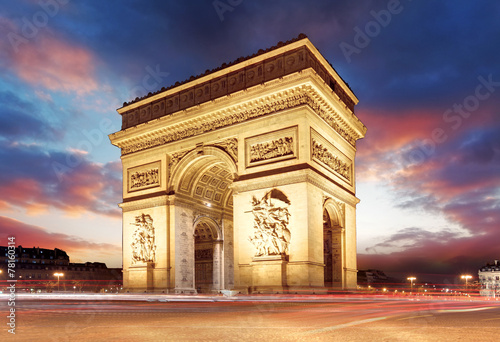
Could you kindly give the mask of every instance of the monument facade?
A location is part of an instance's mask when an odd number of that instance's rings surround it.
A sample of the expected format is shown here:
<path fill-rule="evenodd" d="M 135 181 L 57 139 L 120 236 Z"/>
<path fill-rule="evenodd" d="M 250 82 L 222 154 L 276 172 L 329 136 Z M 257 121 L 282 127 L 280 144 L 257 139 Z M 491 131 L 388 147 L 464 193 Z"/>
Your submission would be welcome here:
<path fill-rule="evenodd" d="M 233 62 L 168 88 L 124 104 L 118 111 L 122 118 L 122 130 L 110 135 L 110 142 L 121 149 L 123 169 L 123 265 L 124 287 L 131 291 L 153 291 L 173 293 L 216 292 L 222 290 L 235 290 L 243 292 L 276 292 L 356 287 L 356 224 L 355 165 L 356 141 L 365 136 L 366 128 L 353 113 L 358 100 L 349 87 L 306 37 L 302 35 L 295 39 Z"/>

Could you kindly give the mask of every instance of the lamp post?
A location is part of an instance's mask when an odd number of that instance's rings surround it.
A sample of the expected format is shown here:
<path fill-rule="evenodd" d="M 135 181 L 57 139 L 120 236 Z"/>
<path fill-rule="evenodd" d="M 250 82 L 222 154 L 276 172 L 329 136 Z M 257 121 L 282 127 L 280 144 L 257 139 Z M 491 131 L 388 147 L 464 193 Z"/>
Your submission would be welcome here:
<path fill-rule="evenodd" d="M 466 294 L 468 294 L 468 280 L 472 278 L 472 276 L 470 275 L 462 275 L 461 278 L 464 279 L 465 279 L 466 285 Z"/>
<path fill-rule="evenodd" d="M 412 294 L 413 281 L 416 280 L 416 277 L 408 277 L 407 280 L 409 280 L 411 285 L 411 289 L 410 294 Z"/>
<path fill-rule="evenodd" d="M 64 274 L 62 273 L 54 273 L 55 277 L 56 275 L 58 279 L 58 293 L 60 289 L 59 285 L 59 282 L 60 276 L 64 276 Z"/>

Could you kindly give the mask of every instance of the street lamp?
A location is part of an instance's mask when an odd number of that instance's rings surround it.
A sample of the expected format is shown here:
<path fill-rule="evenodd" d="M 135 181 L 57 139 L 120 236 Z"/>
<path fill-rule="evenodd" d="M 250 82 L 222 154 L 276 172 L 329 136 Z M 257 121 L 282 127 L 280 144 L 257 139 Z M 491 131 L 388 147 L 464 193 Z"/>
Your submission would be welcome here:
<path fill-rule="evenodd" d="M 472 276 L 470 275 L 462 275 L 461 278 L 464 279 L 465 279 L 466 285 L 466 295 L 468 291 L 468 280 L 472 278 Z"/>
<path fill-rule="evenodd" d="M 59 282 L 60 276 L 64 276 L 64 274 L 62 273 L 54 273 L 55 277 L 56 275 L 58 279 L 58 293 L 60 289 L 59 285 Z"/>
<path fill-rule="evenodd" d="M 413 281 L 416 280 L 416 277 L 408 277 L 407 280 L 409 280 L 411 283 L 411 289 L 410 294 L 412 294 Z"/>

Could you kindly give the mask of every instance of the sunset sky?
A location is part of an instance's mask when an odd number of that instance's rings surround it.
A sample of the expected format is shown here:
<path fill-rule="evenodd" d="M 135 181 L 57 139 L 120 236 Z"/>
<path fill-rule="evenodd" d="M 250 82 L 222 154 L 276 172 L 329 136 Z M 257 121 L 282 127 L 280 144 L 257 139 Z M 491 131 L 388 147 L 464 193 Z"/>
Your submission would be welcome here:
<path fill-rule="evenodd" d="M 358 269 L 377 268 L 402 279 L 411 274 L 425 280 L 440 273 L 442 282 L 456 282 L 456 276 L 468 272 L 477 277 L 477 268 L 500 257 L 500 14 L 499 1 L 366 1 L 253 1 L 249 0 L 193 1 L 114 1 L 26 0 L 2 2 L 0 15 L 0 245 L 7 245 L 7 236 L 14 235 L 18 244 L 28 247 L 61 248 L 67 252 L 72 262 L 101 261 L 112 267 L 121 267 L 121 212 L 117 205 L 121 200 L 121 169 L 119 149 L 111 145 L 107 135 L 120 129 L 120 117 L 116 111 L 123 103 L 221 65 L 305 33 L 361 100 L 355 112 L 368 129 L 366 138 L 357 143 L 357 197 L 361 199 L 357 212 Z"/>

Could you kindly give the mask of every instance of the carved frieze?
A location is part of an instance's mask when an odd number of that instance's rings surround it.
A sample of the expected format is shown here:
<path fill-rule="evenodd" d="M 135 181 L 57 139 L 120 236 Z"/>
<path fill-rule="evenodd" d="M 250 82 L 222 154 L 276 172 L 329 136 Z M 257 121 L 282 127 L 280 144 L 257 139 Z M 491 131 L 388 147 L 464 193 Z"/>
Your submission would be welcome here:
<path fill-rule="evenodd" d="M 254 229 L 253 236 L 249 236 L 249 241 L 255 246 L 256 250 L 255 256 L 287 255 L 291 238 L 291 234 L 288 228 L 290 215 L 288 208 L 291 203 L 286 195 L 281 191 L 277 189 L 273 189 L 269 191 L 259 200 L 253 196 L 252 203 L 252 213 L 254 217 Z"/>
<path fill-rule="evenodd" d="M 307 104 L 336 131 L 352 145 L 355 146 L 356 138 L 349 132 L 339 125 L 332 109 L 326 110 L 306 91 L 302 90 L 295 95 L 278 100 L 273 101 L 269 100 L 263 105 L 249 109 L 240 111 L 233 111 L 225 115 L 208 117 L 203 120 L 198 119 L 193 123 L 179 127 L 161 135 L 156 137 L 146 139 L 140 142 L 122 147 L 122 155 L 124 155 L 169 143 L 175 141 L 198 135 L 224 127 L 230 126 L 239 123 L 255 118 L 264 116 L 274 112 L 292 108 Z"/>
<path fill-rule="evenodd" d="M 293 137 L 285 137 L 274 140 L 268 141 L 261 143 L 254 144 L 250 146 L 250 162 L 256 162 L 291 155 L 293 155 Z"/>
<path fill-rule="evenodd" d="M 141 213 L 143 214 L 135 217 L 135 222 L 131 223 L 131 225 L 137 226 L 132 235 L 132 241 L 131 245 L 132 249 L 132 264 L 143 262 L 155 262 L 156 245 L 155 242 L 155 230 L 153 226 L 153 221 L 152 217 L 148 214 Z"/>
<path fill-rule="evenodd" d="M 297 157 L 297 126 L 292 127 L 280 130 L 249 138 L 246 139 L 246 166 L 249 167 L 265 164 L 269 162 L 273 162 L 285 160 Z"/>
<path fill-rule="evenodd" d="M 339 151 L 339 150 L 332 146 L 329 146 L 325 143 L 321 142 L 312 136 L 311 141 L 312 150 L 311 155 L 312 159 L 318 161 L 336 174 L 340 176 L 350 184 L 352 180 L 352 162 Z"/>
<path fill-rule="evenodd" d="M 128 190 L 129 192 L 146 189 L 154 187 L 160 186 L 160 161 L 157 162 L 128 169 Z"/>

